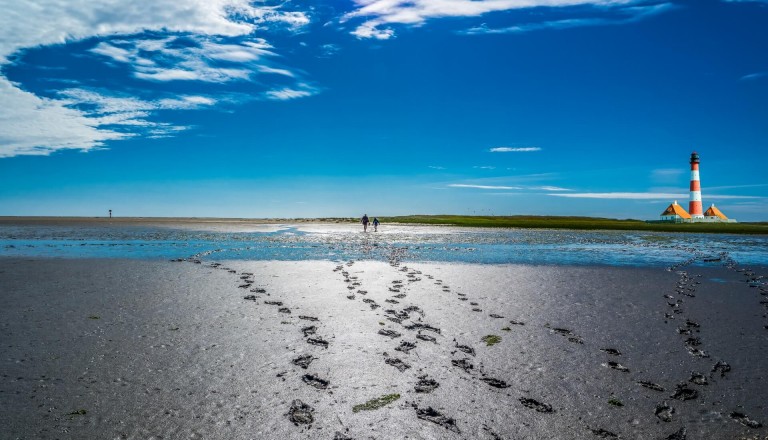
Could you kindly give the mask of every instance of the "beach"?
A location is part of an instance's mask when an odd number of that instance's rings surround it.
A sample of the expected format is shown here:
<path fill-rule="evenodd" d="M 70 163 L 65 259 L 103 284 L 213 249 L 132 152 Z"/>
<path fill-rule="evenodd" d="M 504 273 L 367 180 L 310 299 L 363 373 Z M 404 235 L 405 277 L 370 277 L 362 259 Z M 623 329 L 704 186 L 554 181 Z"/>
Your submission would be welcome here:
<path fill-rule="evenodd" d="M 669 268 L 517 264 L 487 264 L 369 259 L 280 261 L 276 260 L 218 259 L 213 254 L 174 259 L 0 257 L 2 365 L 0 430 L 3 438 L 248 439 L 252 438 L 415 439 L 766 438 L 768 325 L 764 273 L 723 260 L 707 265 L 680 264 Z"/>

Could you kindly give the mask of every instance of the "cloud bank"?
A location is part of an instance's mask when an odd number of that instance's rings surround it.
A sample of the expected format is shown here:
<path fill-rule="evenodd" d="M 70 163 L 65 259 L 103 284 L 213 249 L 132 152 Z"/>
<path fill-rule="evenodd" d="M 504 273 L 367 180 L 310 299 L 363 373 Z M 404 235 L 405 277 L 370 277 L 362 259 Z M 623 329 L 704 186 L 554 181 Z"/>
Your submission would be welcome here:
<path fill-rule="evenodd" d="M 419 26 L 431 19 L 451 17 L 477 17 L 488 13 L 540 7 L 562 7 L 586 5 L 604 6 L 624 5 L 635 2 L 631 0 L 353 0 L 357 8 L 341 17 L 342 22 L 359 18 L 365 19 L 351 33 L 359 38 L 365 38 L 388 39 L 394 36 L 394 30 L 388 25 L 399 24 Z"/>
<path fill-rule="evenodd" d="M 291 77 L 292 72 L 256 62 L 272 54 L 269 45 L 262 39 L 250 36 L 256 31 L 275 27 L 296 29 L 310 22 L 307 14 L 262 4 L 253 5 L 250 0 L 155 0 L 151 2 L 131 2 L 120 0 L 40 0 L 33 2 L 14 2 L 13 6 L 5 6 L 0 17 L 0 69 L 25 50 L 43 46 L 73 42 L 95 37 L 105 38 L 126 37 L 98 44 L 91 53 L 131 67 L 135 78 L 148 81 L 184 81 L 221 82 L 251 79 L 256 73 Z M 146 134 L 161 136 L 181 129 L 147 121 L 151 112 L 163 109 L 192 109 L 213 104 L 215 99 L 197 96 L 171 96 L 152 101 L 119 98 L 114 91 L 98 92 L 77 89 L 61 91 L 58 97 L 42 97 L 24 89 L 4 76 L 0 78 L 0 158 L 28 154 L 44 155 L 63 149 L 89 150 L 102 147 L 106 142 L 136 136 L 135 127 L 150 127 Z M 186 47 L 172 45 L 179 35 L 190 36 L 192 43 Z M 153 31 L 167 38 L 137 39 L 136 35 Z M 216 38 L 240 38 L 239 42 L 226 44 Z M 299 96 L 312 94 L 306 87 Z"/>

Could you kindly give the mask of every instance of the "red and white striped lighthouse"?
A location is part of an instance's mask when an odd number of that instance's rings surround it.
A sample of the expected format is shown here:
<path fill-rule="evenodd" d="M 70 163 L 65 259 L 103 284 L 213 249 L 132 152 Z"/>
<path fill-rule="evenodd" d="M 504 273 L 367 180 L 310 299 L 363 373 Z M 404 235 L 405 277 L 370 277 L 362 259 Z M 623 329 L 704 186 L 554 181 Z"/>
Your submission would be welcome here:
<path fill-rule="evenodd" d="M 690 160 L 691 170 L 690 190 L 689 213 L 693 219 L 703 219 L 702 201 L 701 194 L 701 189 L 699 171 L 699 162 L 700 164 L 699 156 L 696 152 L 692 152 Z"/>

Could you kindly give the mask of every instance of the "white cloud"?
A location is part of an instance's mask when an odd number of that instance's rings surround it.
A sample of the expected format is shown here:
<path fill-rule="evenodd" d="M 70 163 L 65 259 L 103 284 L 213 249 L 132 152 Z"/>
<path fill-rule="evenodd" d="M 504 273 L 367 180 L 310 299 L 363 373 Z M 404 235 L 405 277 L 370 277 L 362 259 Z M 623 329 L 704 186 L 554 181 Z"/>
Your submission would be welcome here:
<path fill-rule="evenodd" d="M 289 100 L 311 96 L 317 93 L 317 90 L 306 84 L 299 84 L 300 88 L 296 89 L 292 88 L 285 88 L 266 91 L 265 96 L 271 100 Z"/>
<path fill-rule="evenodd" d="M 740 80 L 744 81 L 748 81 L 755 80 L 766 77 L 768 77 L 768 72 L 758 72 L 756 73 L 748 74 L 741 77 Z"/>
<path fill-rule="evenodd" d="M 539 147 L 497 147 L 492 149 L 491 147 L 490 152 L 537 152 L 543 150 Z"/>
<path fill-rule="evenodd" d="M 432 165 L 429 166 L 427 167 L 433 169 L 438 170 L 445 170 L 446 168 L 442 166 L 430 166 Z"/>
<path fill-rule="evenodd" d="M 34 1 L 5 1 L 0 16 L 0 68 L 10 62 L 11 56 L 26 49 L 81 40 L 93 37 L 109 37 L 140 34 L 144 32 L 179 33 L 202 36 L 247 37 L 256 30 L 278 25 L 295 28 L 308 24 L 309 18 L 303 12 L 285 11 L 277 7 L 260 5 L 249 0 L 160 0 L 131 2 L 123 0 L 38 0 Z M 149 123 L 145 118 L 150 111 L 162 108 L 196 108 L 207 103 L 183 97 L 170 101 L 156 101 L 148 109 L 97 114 L 80 109 L 81 105 L 104 106 L 142 107 L 147 105 L 122 98 L 119 102 L 102 102 L 76 101 L 76 92 L 58 99 L 35 96 L 0 74 L 0 157 L 28 154 L 45 154 L 64 149 L 90 150 L 104 146 L 106 142 L 127 138 L 135 134 L 115 131 L 111 125 L 138 126 L 153 125 L 154 136 L 162 136 L 185 127 Z M 130 45 L 123 47 L 114 44 L 98 46 L 93 52 L 120 63 L 135 62 L 136 77 L 156 81 L 182 80 L 214 81 L 218 82 L 249 78 L 249 69 L 211 66 L 208 59 L 220 62 L 252 62 L 262 55 L 258 46 L 263 40 L 252 40 L 229 47 L 214 42 L 208 45 L 202 45 L 199 53 L 181 50 L 183 64 L 174 68 L 159 64 L 157 59 L 137 56 Z M 144 46 L 145 50 L 168 51 L 161 39 Z"/>
<path fill-rule="evenodd" d="M 291 77 L 295 76 L 288 70 L 270 67 L 263 58 L 274 55 L 269 44 L 261 38 L 255 41 L 246 41 L 240 44 L 220 43 L 208 37 L 195 37 L 184 36 L 176 37 L 130 40 L 119 40 L 99 43 L 91 52 L 108 57 L 115 61 L 130 65 L 136 78 L 152 81 L 197 81 L 221 83 L 237 80 L 249 80 L 255 71 L 266 73 L 278 73 Z"/>
<path fill-rule="evenodd" d="M 626 5 L 634 0 L 353 0 L 359 8 L 344 15 L 342 21 L 363 17 L 367 20 L 360 24 L 352 33 L 360 38 L 373 38 L 384 39 L 391 38 L 395 32 L 390 28 L 379 28 L 391 24 L 399 24 L 420 25 L 430 19 L 448 17 L 474 17 L 493 12 L 542 7 L 558 7 L 582 5 Z"/>
<path fill-rule="evenodd" d="M 538 191 L 552 191 L 556 192 L 565 191 L 572 191 L 572 190 L 565 188 L 554 186 L 515 186 L 493 185 L 469 184 L 449 184 L 448 187 L 457 188 L 467 188 L 489 190 L 515 190 Z"/>
<path fill-rule="evenodd" d="M 492 170 L 493 170 L 497 167 L 493 166 L 473 166 L 474 169 Z"/>
<path fill-rule="evenodd" d="M 498 28 L 490 28 L 485 24 L 462 31 L 461 34 L 470 35 L 495 34 L 510 34 L 527 32 L 548 29 L 563 29 L 588 26 L 600 26 L 630 24 L 676 8 L 672 3 L 662 3 L 660 4 L 617 8 L 614 14 L 608 17 L 600 17 L 569 19 L 528 23 L 506 27 Z"/>
<path fill-rule="evenodd" d="M 483 185 L 466 184 L 449 184 L 448 187 L 459 188 L 486 189 L 484 190 L 518 190 L 525 189 L 521 187 L 509 186 Z"/>
<path fill-rule="evenodd" d="M 643 193 L 627 192 L 609 192 L 607 193 L 560 193 L 548 194 L 552 196 L 572 198 L 614 199 L 647 200 L 668 200 L 677 199 L 688 200 L 689 193 L 657 193 L 647 192 Z M 703 198 L 716 200 L 725 199 L 755 199 L 761 197 L 751 196 L 723 195 L 711 195 L 705 194 Z"/>

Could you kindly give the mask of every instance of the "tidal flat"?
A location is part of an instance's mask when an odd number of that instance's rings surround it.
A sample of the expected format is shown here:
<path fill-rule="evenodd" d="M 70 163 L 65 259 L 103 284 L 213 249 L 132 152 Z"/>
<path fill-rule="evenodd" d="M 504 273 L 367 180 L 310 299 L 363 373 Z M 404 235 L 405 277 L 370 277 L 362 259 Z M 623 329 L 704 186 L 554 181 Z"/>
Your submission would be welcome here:
<path fill-rule="evenodd" d="M 306 225 L 299 227 L 266 225 L 245 232 L 212 228 L 85 229 L 50 230 L 0 229 L 4 250 L 0 259 L 0 353 L 0 438 L 235 438 L 420 439 L 763 438 L 767 437 L 768 295 L 760 244 L 730 243 L 728 236 L 699 247 L 677 236 L 553 234 L 506 236 L 432 227 L 383 228 L 379 235 L 361 233 L 351 226 Z"/>

